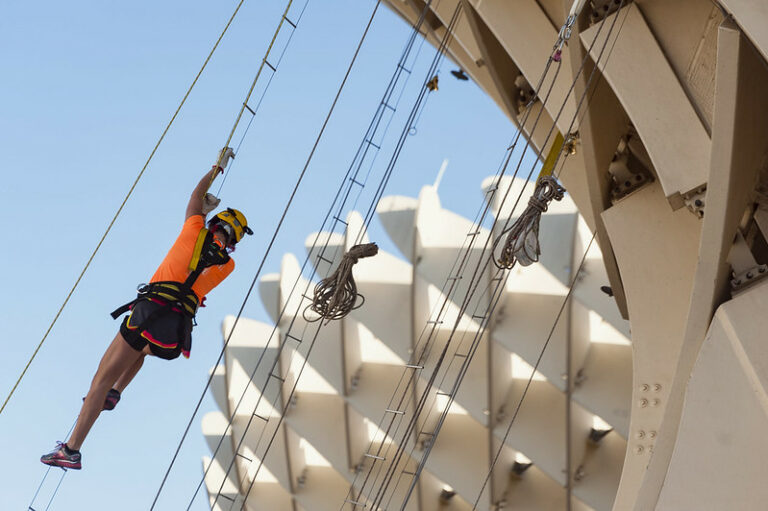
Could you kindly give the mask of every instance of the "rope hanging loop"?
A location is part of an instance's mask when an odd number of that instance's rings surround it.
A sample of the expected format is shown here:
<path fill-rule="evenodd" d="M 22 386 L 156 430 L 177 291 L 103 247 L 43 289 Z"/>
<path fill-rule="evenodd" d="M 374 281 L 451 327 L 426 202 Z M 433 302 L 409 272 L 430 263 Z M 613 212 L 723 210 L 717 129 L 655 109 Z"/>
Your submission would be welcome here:
<path fill-rule="evenodd" d="M 324 318 L 326 324 L 332 320 L 341 319 L 364 304 L 365 298 L 358 293 L 352 270 L 359 259 L 373 256 L 378 253 L 378 246 L 374 243 L 353 245 L 344 255 L 339 265 L 333 273 L 319 282 L 315 287 L 314 292 L 313 303 L 304 310 L 304 319 L 311 322 Z M 307 309 L 319 314 L 319 318 L 307 318 Z M 356 304 L 358 296 L 361 298 L 360 304 Z"/>
<path fill-rule="evenodd" d="M 493 261 L 499 269 L 512 269 L 517 262 L 526 267 L 538 261 L 540 253 L 539 234 L 539 227 L 541 214 L 547 211 L 549 203 L 553 200 L 561 201 L 564 196 L 566 189 L 557 182 L 556 178 L 550 175 L 541 175 L 537 181 L 535 189 L 530 199 L 527 207 L 516 221 L 498 237 L 494 244 L 494 252 Z M 506 237 L 500 254 L 496 256 L 496 246 Z"/>

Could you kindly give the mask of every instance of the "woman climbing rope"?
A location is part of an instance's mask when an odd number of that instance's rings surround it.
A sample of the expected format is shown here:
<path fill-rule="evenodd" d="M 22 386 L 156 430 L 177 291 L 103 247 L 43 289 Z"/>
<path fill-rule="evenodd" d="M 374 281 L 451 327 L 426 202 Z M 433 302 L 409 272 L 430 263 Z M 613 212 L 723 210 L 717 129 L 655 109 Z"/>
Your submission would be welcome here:
<path fill-rule="evenodd" d="M 81 469 L 81 455 L 79 449 L 102 410 L 112 410 L 119 400 L 122 392 L 141 368 L 146 355 L 153 355 L 166 360 L 176 359 L 181 353 L 188 359 L 191 346 L 191 333 L 195 313 L 207 294 L 227 277 L 234 269 L 234 262 L 229 255 L 244 235 L 252 233 L 243 214 L 233 208 L 222 211 L 213 217 L 205 228 L 205 216 L 218 205 L 218 200 L 206 192 L 216 175 L 222 172 L 228 158 L 223 162 L 221 161 L 205 174 L 193 192 L 187 207 L 185 221 L 180 234 L 148 284 L 140 286 L 137 298 L 112 313 L 114 319 L 126 312 L 131 311 L 121 324 L 119 331 L 102 358 L 81 409 L 76 426 L 66 444 L 59 442 L 56 449 L 40 458 L 44 464 L 72 469 Z"/>

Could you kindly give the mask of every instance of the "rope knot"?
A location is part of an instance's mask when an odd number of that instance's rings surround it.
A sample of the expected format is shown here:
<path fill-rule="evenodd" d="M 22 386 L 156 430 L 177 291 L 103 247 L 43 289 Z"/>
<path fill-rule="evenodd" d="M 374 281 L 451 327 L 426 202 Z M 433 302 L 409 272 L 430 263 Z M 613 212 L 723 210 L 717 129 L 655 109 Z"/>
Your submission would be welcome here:
<path fill-rule="evenodd" d="M 538 178 L 534 192 L 528 202 L 528 206 L 512 226 L 502 232 L 494 243 L 494 250 L 493 261 L 499 269 L 511 269 L 518 262 L 525 267 L 539 260 L 540 250 L 538 235 L 541 214 L 547 211 L 549 203 L 553 200 L 561 200 L 566 190 L 561 186 L 553 176 L 545 175 Z M 495 256 L 496 248 L 506 236 L 500 255 Z"/>
<path fill-rule="evenodd" d="M 304 319 L 311 323 L 324 318 L 326 325 L 330 320 L 341 319 L 364 304 L 365 298 L 357 290 L 352 271 L 353 267 L 359 259 L 373 256 L 378 253 L 378 246 L 374 243 L 353 245 L 344 255 L 336 270 L 329 276 L 323 279 L 315 286 L 313 299 L 313 303 L 304 310 Z M 306 314 L 308 309 L 318 314 L 319 318 L 308 318 Z M 358 297 L 361 298 L 360 304 L 356 303 Z"/>

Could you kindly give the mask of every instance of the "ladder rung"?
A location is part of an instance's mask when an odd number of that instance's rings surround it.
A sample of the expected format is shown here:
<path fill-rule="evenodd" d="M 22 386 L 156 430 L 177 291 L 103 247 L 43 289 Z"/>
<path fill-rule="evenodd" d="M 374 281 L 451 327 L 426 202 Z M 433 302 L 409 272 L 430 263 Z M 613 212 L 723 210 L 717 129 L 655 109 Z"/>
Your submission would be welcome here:
<path fill-rule="evenodd" d="M 351 182 L 360 186 L 363 187 L 365 186 L 364 183 L 358 181 L 354 178 L 350 178 L 350 180 Z"/>
<path fill-rule="evenodd" d="M 298 26 L 288 18 L 285 16 L 283 16 L 283 19 L 295 29 Z"/>
<path fill-rule="evenodd" d="M 266 59 L 264 59 L 264 63 L 274 71 L 272 72 L 276 72 L 276 68 L 269 63 Z"/>
<path fill-rule="evenodd" d="M 408 475 L 416 475 L 415 472 L 404 470 L 403 469 L 402 473 Z"/>
<path fill-rule="evenodd" d="M 380 146 L 376 144 L 371 140 L 369 139 L 365 139 L 365 143 L 366 142 L 370 145 L 376 148 L 376 149 L 380 149 Z"/>
<path fill-rule="evenodd" d="M 257 114 L 256 113 L 247 103 L 244 103 L 244 107 L 253 115 Z"/>
<path fill-rule="evenodd" d="M 385 458 L 383 457 L 367 453 L 365 453 L 364 456 L 367 457 L 379 460 L 385 460 Z"/>
<path fill-rule="evenodd" d="M 219 494 L 219 496 L 228 500 L 231 502 L 233 502 L 236 500 L 233 498 L 223 494 Z"/>
<path fill-rule="evenodd" d="M 358 506 L 367 507 L 367 504 L 360 502 L 347 499 L 345 499 L 345 503 L 349 503 L 353 505 Z"/>
<path fill-rule="evenodd" d="M 237 453 L 237 456 L 242 458 L 248 461 L 248 462 L 252 462 L 253 460 L 247 457 L 240 453 Z"/>
<path fill-rule="evenodd" d="M 334 219 L 344 224 L 344 225 L 348 225 L 348 223 L 337 216 L 333 216 Z"/>
<path fill-rule="evenodd" d="M 385 108 L 392 109 L 390 110 L 395 111 L 395 107 L 394 107 L 388 103 L 384 102 L 382 102 L 382 104 Z"/>
<path fill-rule="evenodd" d="M 262 416 L 258 414 L 255 413 L 252 415 L 266 422 L 270 421 L 269 420 L 269 418 L 267 417 Z"/>
<path fill-rule="evenodd" d="M 450 393 L 446 393 L 441 391 L 437 391 L 436 394 L 438 395 L 447 396 L 451 396 L 451 394 Z"/>
<path fill-rule="evenodd" d="M 275 373 L 270 373 L 270 376 L 275 378 L 276 379 L 280 380 L 281 382 L 285 382 L 285 380 L 284 378 L 274 374 Z"/>
<path fill-rule="evenodd" d="M 430 432 L 423 431 L 419 433 L 419 435 L 432 436 L 434 436 L 434 433 Z"/>
<path fill-rule="evenodd" d="M 406 364 L 405 366 L 406 368 L 417 369 L 424 369 L 424 366 L 420 365 Z"/>
<path fill-rule="evenodd" d="M 463 358 L 467 358 L 468 356 L 468 354 L 464 354 L 456 353 L 455 352 L 454 357 Z"/>
<path fill-rule="evenodd" d="M 467 233 L 467 237 L 474 236 L 475 236 L 481 233 L 481 231 L 479 230 L 468 234 Z"/>
<path fill-rule="evenodd" d="M 412 71 L 408 69 L 403 66 L 403 65 L 399 63 L 398 62 L 397 67 L 401 69 L 407 73 L 410 74 L 411 72 Z"/>
<path fill-rule="evenodd" d="M 485 315 L 473 315 L 472 317 L 476 319 L 486 319 L 487 316 Z"/>
<path fill-rule="evenodd" d="M 462 275 L 458 275 L 456 276 L 452 276 L 447 279 L 448 280 L 459 280 L 463 278 L 463 276 Z"/>
<path fill-rule="evenodd" d="M 290 334 L 286 334 L 286 337 L 295 341 L 300 344 L 301 342 L 302 344 L 302 339 L 296 337 Z"/>
<path fill-rule="evenodd" d="M 385 413 L 392 413 L 398 415 L 403 415 L 406 413 L 403 411 L 391 409 L 387 409 L 386 408 Z"/>
<path fill-rule="evenodd" d="M 333 264 L 333 261 L 330 260 L 326 258 L 322 255 L 318 255 L 318 259 L 328 263 L 329 264 Z"/>
<path fill-rule="evenodd" d="M 429 320 L 428 319 L 427 324 L 443 324 L 443 321 L 441 320 Z"/>

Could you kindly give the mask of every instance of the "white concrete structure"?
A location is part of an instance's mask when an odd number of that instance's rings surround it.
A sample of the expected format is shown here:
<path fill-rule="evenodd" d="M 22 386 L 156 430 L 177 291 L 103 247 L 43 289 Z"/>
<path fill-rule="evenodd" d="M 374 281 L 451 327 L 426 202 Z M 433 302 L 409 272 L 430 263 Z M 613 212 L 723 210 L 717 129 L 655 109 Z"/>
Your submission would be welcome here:
<path fill-rule="evenodd" d="M 413 416 L 413 404 L 435 365 L 438 351 L 448 340 L 480 249 L 471 254 L 469 268 L 449 298 L 444 295 L 446 279 L 473 229 L 473 223 L 442 208 L 435 187 L 426 186 L 418 198 L 384 197 L 379 206 L 379 217 L 406 261 L 382 251 L 374 258 L 360 260 L 353 271 L 365 304 L 346 318 L 321 327 L 314 348 L 309 348 L 318 323 L 307 323 L 300 313 L 309 302 L 301 296 L 307 286 L 295 256 L 285 255 L 280 274 L 265 276 L 261 282 L 262 300 L 279 326 L 272 340 L 272 326 L 245 319 L 238 324 L 226 354 L 226 364 L 216 369 L 214 394 L 221 410 L 204 417 L 203 428 L 213 451 L 237 407 L 236 419 L 205 481 L 215 510 L 241 503 L 261 458 L 264 462 L 247 502 L 247 510 L 363 508 L 344 501 L 364 502 L 365 498 L 346 496 L 351 484 L 359 489 L 374 459 L 385 469 L 389 462 L 367 456 L 384 443 L 386 453 L 393 453 L 395 443 L 407 444 L 407 453 L 397 467 L 398 484 L 390 486 L 386 499 L 392 509 L 401 507 L 413 468 L 425 452 L 425 435 L 402 437 L 399 428 L 385 438 L 382 429 L 394 414 L 398 428 Z M 609 282 L 596 244 L 590 251 L 578 277 L 573 274 L 592 235 L 569 199 L 553 203 L 541 222 L 542 263 L 512 271 L 491 319 L 406 510 L 471 509 L 498 448 L 502 452 L 478 509 L 538 509 L 563 509 L 569 492 L 567 473 L 571 473 L 572 509 L 610 510 L 617 488 L 628 436 L 631 387 L 631 355 L 627 322 L 621 318 L 613 300 L 599 289 Z M 471 339 L 480 326 L 480 311 L 469 310 L 461 320 L 450 360 L 419 419 L 419 432 L 432 431 Z M 575 288 L 508 437 L 504 434 L 574 276 Z M 404 367 L 424 343 L 421 334 L 445 299 L 450 298 L 433 340 L 433 351 L 421 370 Z M 355 212 L 348 217 L 347 236 L 320 234 L 329 243 L 323 258 L 338 260 L 363 223 Z M 484 307 L 491 299 L 492 272 L 487 270 L 474 303 Z M 265 356 L 239 408 L 237 403 L 262 352 Z M 522 459 L 533 463 L 521 476 L 510 471 Z M 405 389 L 400 378 L 418 375 L 416 388 Z M 303 361 L 307 359 L 292 402 L 288 398 Z M 589 441 L 590 433 L 613 428 L 602 440 Z M 389 399 L 400 391 L 407 399 L 395 407 Z M 322 275 L 329 265 L 311 251 Z M 259 391 L 266 384 L 264 398 L 252 420 Z M 441 492 L 449 486 L 454 495 L 441 503 Z M 288 407 L 284 422 L 275 430 L 282 407 Z M 510 210 L 492 207 L 503 221 Z M 517 196 L 525 182 L 518 180 L 511 193 Z M 276 430 L 275 440 L 265 456 L 267 442 Z M 571 369 L 567 368 L 566 346 L 570 345 Z M 225 336 L 233 324 L 231 317 L 224 322 Z M 278 343 L 284 343 L 283 353 L 276 359 Z M 486 240 L 490 233 L 484 229 L 477 238 Z M 234 458 L 233 466 L 226 481 L 223 476 Z M 499 187 L 503 190 L 512 182 L 506 178 Z M 317 236 L 306 239 L 310 250 Z M 237 445 L 247 428 L 246 442 Z"/>
<path fill-rule="evenodd" d="M 561 177 L 589 231 L 595 233 L 616 306 L 631 326 L 632 386 L 618 384 L 630 372 L 628 348 L 585 342 L 582 319 L 591 308 L 618 331 L 628 331 L 595 290 L 603 283 L 584 284 L 603 270 L 593 269 L 577 286 L 565 334 L 556 335 L 549 357 L 563 356 L 563 339 L 572 339 L 572 368 L 555 358 L 542 362 L 528 419 L 521 414 L 504 450 L 507 468 L 519 449 L 535 463 L 518 482 L 501 473 L 481 500 L 483 510 L 503 501 L 505 509 L 754 510 L 767 508 L 765 434 L 768 429 L 768 371 L 763 334 L 768 328 L 764 308 L 768 291 L 768 219 L 766 212 L 768 136 L 768 1 L 759 0 L 589 0 L 577 18 L 546 104 L 534 92 L 573 0 L 441 0 L 429 4 L 424 34 L 435 45 L 442 37 L 456 7 L 463 10 L 447 53 L 518 125 L 529 110 L 543 115 L 537 130 L 521 125 L 523 133 L 542 154 L 550 148 L 546 135 L 552 127 L 575 142 L 575 152 L 564 161 Z M 450 267 L 451 251 L 461 244 L 448 214 L 432 228 L 437 197 L 426 190 L 418 200 L 389 199 L 381 211 L 392 237 L 415 268 L 391 267 L 374 275 L 388 281 L 366 289 L 371 276 L 360 278 L 372 302 L 343 323 L 325 344 L 343 353 L 334 364 L 323 358 L 316 370 L 339 395 L 345 438 L 359 438 L 349 417 L 378 417 L 387 399 L 366 383 L 369 374 L 386 377 L 348 353 L 366 331 L 403 360 Z M 475 497 L 488 464 L 504 402 L 518 390 L 497 378 L 514 372 L 500 364 L 510 352 L 530 363 L 529 339 L 540 337 L 563 284 L 583 235 L 544 253 L 543 264 L 522 272 L 518 289 L 510 278 L 502 312 L 493 322 L 478 359 L 489 362 L 466 379 L 456 401 L 467 413 L 451 415 L 426 466 L 413 507 L 436 508 L 439 484 L 450 484 L 458 494 L 449 503 L 460 508 Z M 308 469 L 305 488 L 296 489 L 293 467 L 302 467 L 295 445 L 305 432 L 287 421 L 281 465 L 269 459 L 279 486 L 290 491 L 298 508 L 324 508 L 326 496 L 353 479 L 336 457 L 339 451 L 316 446 L 328 462 L 314 479 Z M 616 428 L 596 449 L 564 440 L 567 421 L 574 438 L 582 438 L 592 412 Z M 582 366 L 588 377 L 574 390 L 570 422 L 551 410 L 564 410 L 562 371 L 577 375 Z M 412 24 L 427 5 L 423 0 L 385 0 L 391 8 Z M 336 439 L 351 467 L 358 461 L 358 446 Z M 413 323 L 360 317 L 372 308 Z M 350 389 L 350 371 L 363 366 L 357 388 Z M 276 277 L 265 299 L 272 304 L 281 282 Z M 545 238 L 560 227 L 542 225 Z M 546 260 L 568 253 L 568 263 Z M 376 412 L 363 410 L 363 403 L 377 403 Z M 301 500 L 305 492 L 317 492 L 310 502 Z M 515 313 L 534 303 L 522 318 Z M 393 299 L 379 299 L 385 288 Z M 296 268 L 286 261 L 285 273 Z"/>
<path fill-rule="evenodd" d="M 528 108 L 543 109 L 547 121 L 532 134 L 529 126 L 521 127 L 536 147 L 544 146 L 544 136 L 553 124 L 565 135 L 578 133 L 578 151 L 565 161 L 562 180 L 599 243 L 616 301 L 632 328 L 633 390 L 628 445 L 614 510 L 751 510 L 767 508 L 763 481 L 768 465 L 764 452 L 768 396 L 762 337 L 768 323 L 758 307 L 767 291 L 762 276 L 768 274 L 768 225 L 765 210 L 768 103 L 768 3 L 763 0 L 589 0 L 575 22 L 549 102 L 526 106 L 531 87 L 541 75 L 573 0 L 442 0 L 429 7 L 427 37 L 436 45 L 457 5 L 464 9 L 447 52 L 517 124 Z M 424 0 L 387 0 L 388 6 L 412 23 L 425 6 Z M 579 99 L 586 93 L 587 98 L 572 125 Z M 597 79 L 589 81 L 592 68 L 597 67 Z M 572 83 L 575 95 L 565 96 Z M 584 60 L 586 73 L 578 74 Z"/>

